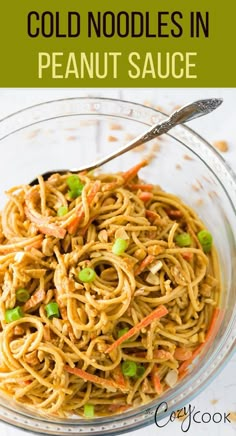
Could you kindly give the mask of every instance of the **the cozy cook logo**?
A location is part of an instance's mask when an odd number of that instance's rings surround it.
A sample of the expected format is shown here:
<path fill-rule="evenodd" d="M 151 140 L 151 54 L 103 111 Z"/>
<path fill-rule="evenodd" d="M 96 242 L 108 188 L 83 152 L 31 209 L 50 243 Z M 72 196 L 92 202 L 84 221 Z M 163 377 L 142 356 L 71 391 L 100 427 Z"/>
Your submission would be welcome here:
<path fill-rule="evenodd" d="M 191 427 L 192 423 L 199 424 L 207 424 L 211 422 L 216 424 L 220 423 L 231 423 L 230 417 L 230 413 L 222 412 L 215 412 L 212 414 L 208 412 L 203 412 L 196 409 L 196 407 L 190 404 L 181 409 L 174 411 L 171 413 L 168 412 L 168 406 L 166 402 L 161 402 L 158 406 L 155 413 L 155 423 L 157 427 L 162 428 L 173 422 L 177 419 L 179 419 L 181 423 L 181 430 L 186 433 Z M 158 416 L 161 412 L 165 412 L 165 418 L 158 422 Z"/>

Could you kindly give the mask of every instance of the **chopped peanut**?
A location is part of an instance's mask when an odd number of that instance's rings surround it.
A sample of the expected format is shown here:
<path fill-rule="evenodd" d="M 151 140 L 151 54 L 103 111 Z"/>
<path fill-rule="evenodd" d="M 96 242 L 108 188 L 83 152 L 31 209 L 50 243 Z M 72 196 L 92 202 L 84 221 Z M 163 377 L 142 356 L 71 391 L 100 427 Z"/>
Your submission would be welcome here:
<path fill-rule="evenodd" d="M 125 230 L 124 227 L 120 227 L 120 228 L 116 230 L 115 235 L 115 239 L 120 238 L 126 240 L 130 239 L 129 238 L 129 236 Z"/>
<path fill-rule="evenodd" d="M 21 327 L 19 326 L 15 326 L 13 331 L 14 335 L 19 336 L 23 335 L 24 333 L 24 329 Z"/>
<path fill-rule="evenodd" d="M 202 284 L 200 290 L 200 294 L 205 297 L 210 297 L 211 295 L 212 287 L 209 285 L 205 283 L 206 284 Z"/>
<path fill-rule="evenodd" d="M 236 422 L 236 412 L 232 412 L 234 411 L 230 412 L 229 411 L 231 421 Z"/>
<path fill-rule="evenodd" d="M 106 230 L 105 229 L 101 230 L 98 234 L 98 238 L 100 242 L 107 242 L 108 240 L 108 234 Z"/>
<path fill-rule="evenodd" d="M 194 184 L 192 184 L 192 189 L 196 192 L 198 192 L 200 189 L 200 187 Z"/>
<path fill-rule="evenodd" d="M 52 256 L 54 253 L 54 244 L 55 244 L 52 238 L 48 237 L 47 239 L 47 237 L 43 240 L 42 247 L 42 251 L 45 256 Z"/>
<path fill-rule="evenodd" d="M 218 400 L 216 399 L 212 399 L 211 402 L 212 405 L 214 405 L 218 403 Z M 236 419 L 236 416 L 235 417 Z"/>
<path fill-rule="evenodd" d="M 227 152 L 229 148 L 228 143 L 224 140 L 213 141 L 213 146 L 217 149 L 222 152 Z"/>
<path fill-rule="evenodd" d="M 27 353 L 25 356 L 25 360 L 28 364 L 32 365 L 36 365 L 40 362 L 39 361 L 37 354 L 37 351 L 35 350 L 30 353 Z"/>
<path fill-rule="evenodd" d="M 196 202 L 197 207 L 198 206 L 202 206 L 204 203 L 203 199 L 199 198 Z"/>
<path fill-rule="evenodd" d="M 167 293 L 170 293 L 172 290 L 171 286 L 169 285 L 171 285 L 171 281 L 169 280 L 165 280 L 164 282 L 164 286 Z"/>
<path fill-rule="evenodd" d="M 51 339 L 50 331 L 50 327 L 47 325 L 44 326 L 43 336 L 45 341 L 50 341 Z"/>
<path fill-rule="evenodd" d="M 114 142 L 118 141 L 118 138 L 114 136 L 110 135 L 108 137 L 108 141 L 110 142 Z"/>
<path fill-rule="evenodd" d="M 204 343 L 205 341 L 205 333 L 202 331 L 200 331 L 198 335 L 199 344 L 200 343 Z"/>
<path fill-rule="evenodd" d="M 145 250 L 141 248 L 140 250 L 140 248 L 138 249 L 134 252 L 134 257 L 138 259 L 139 260 L 143 260 L 146 256 L 146 252 Z"/>
<path fill-rule="evenodd" d="M 198 341 L 198 334 L 197 333 L 195 334 L 189 338 L 189 341 L 192 343 L 197 343 Z"/>
<path fill-rule="evenodd" d="M 188 161 L 193 160 L 192 157 L 186 154 L 182 157 L 186 160 L 190 160 Z"/>
<path fill-rule="evenodd" d="M 107 280 L 109 281 L 118 279 L 117 278 L 117 274 L 116 270 L 112 267 L 108 268 L 107 268 L 102 271 L 101 276 L 102 279 L 107 281 Z"/>
<path fill-rule="evenodd" d="M 135 137 L 136 136 L 129 133 L 128 132 L 125 136 L 125 140 L 130 141 L 134 139 Z"/>
<path fill-rule="evenodd" d="M 109 206 L 114 204 L 115 203 L 115 199 L 114 199 L 110 197 L 110 198 L 105 199 L 102 205 L 103 206 Z"/>
<path fill-rule="evenodd" d="M 175 414 L 176 418 L 180 421 L 184 421 L 187 417 L 188 416 L 187 413 L 185 413 L 184 409 L 182 409 L 177 412 L 175 412 Z"/>
<path fill-rule="evenodd" d="M 175 111 L 181 108 L 181 105 L 176 105 L 173 107 L 173 111 Z"/>
<path fill-rule="evenodd" d="M 154 107 L 153 103 L 149 100 L 144 100 L 143 104 L 146 106 L 150 107 Z"/>
<path fill-rule="evenodd" d="M 158 105 L 157 106 L 156 104 L 155 109 L 161 112 L 164 112 L 164 108 L 162 106 Z M 163 139 L 163 137 L 162 137 L 158 139 Z"/>
<path fill-rule="evenodd" d="M 164 251 L 164 248 L 162 246 L 155 244 L 156 245 L 152 245 L 148 247 L 148 254 L 154 255 L 158 255 Z"/>
<path fill-rule="evenodd" d="M 146 149 L 146 145 L 144 144 L 142 144 L 138 146 L 131 150 L 134 152 L 138 152 L 143 151 Z"/>
<path fill-rule="evenodd" d="M 158 275 L 154 274 L 151 272 L 147 275 L 146 280 L 147 282 L 154 285 L 158 285 L 160 284 L 160 280 Z"/>
<path fill-rule="evenodd" d="M 122 130 L 123 128 L 121 124 L 115 123 L 111 123 L 110 126 L 110 130 Z"/>
<path fill-rule="evenodd" d="M 98 342 L 97 345 L 97 349 L 100 353 L 104 353 L 105 352 L 107 348 L 107 344 L 101 341 L 102 342 Z"/>
<path fill-rule="evenodd" d="M 152 151 L 154 152 L 156 152 L 160 151 L 160 143 L 156 141 L 156 143 L 155 141 L 152 147 Z"/>
<path fill-rule="evenodd" d="M 209 274 L 206 279 L 206 283 L 212 286 L 213 287 L 214 287 L 218 284 L 218 280 L 214 277 Z"/>

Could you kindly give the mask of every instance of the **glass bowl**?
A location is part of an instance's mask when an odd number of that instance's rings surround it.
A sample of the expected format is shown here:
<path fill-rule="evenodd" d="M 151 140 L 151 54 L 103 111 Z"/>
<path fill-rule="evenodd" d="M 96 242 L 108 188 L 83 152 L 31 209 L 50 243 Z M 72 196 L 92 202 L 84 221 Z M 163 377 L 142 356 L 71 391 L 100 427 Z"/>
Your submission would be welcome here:
<path fill-rule="evenodd" d="M 189 375 L 173 389 L 168 391 L 160 398 L 146 405 L 115 416 L 85 420 L 80 418 L 63 420 L 44 416 L 32 412 L 0 394 L 0 419 L 15 426 L 43 434 L 64 435 L 83 435 L 87 434 L 104 435 L 118 434 L 146 426 L 163 417 L 164 411 L 163 407 L 156 408 L 163 402 L 167 402 L 169 412 L 180 408 L 201 392 L 224 365 L 232 354 L 235 346 L 236 328 L 236 312 L 235 308 L 236 294 L 236 242 L 235 238 L 236 218 L 236 179 L 232 171 L 217 152 L 202 138 L 189 128 L 179 125 L 168 134 L 137 150 L 128 153 L 103 167 L 102 171 L 118 171 L 126 169 L 138 162 L 144 156 L 148 155 L 151 159 L 150 165 L 142 170 L 142 176 L 147 182 L 161 185 L 163 189 L 179 196 L 196 210 L 213 234 L 219 255 L 222 278 L 221 316 L 218 320 L 214 339 L 204 350 L 192 366 Z M 30 182 L 39 174 L 49 170 L 64 168 L 73 168 L 88 164 L 95 159 L 117 148 L 133 136 L 142 132 L 146 127 L 164 119 L 165 115 L 158 111 L 142 105 L 119 100 L 96 98 L 70 98 L 36 105 L 18 112 L 0 121 L 0 145 L 1 149 L 0 170 L 0 208 L 5 203 L 4 190 L 14 185 Z"/>

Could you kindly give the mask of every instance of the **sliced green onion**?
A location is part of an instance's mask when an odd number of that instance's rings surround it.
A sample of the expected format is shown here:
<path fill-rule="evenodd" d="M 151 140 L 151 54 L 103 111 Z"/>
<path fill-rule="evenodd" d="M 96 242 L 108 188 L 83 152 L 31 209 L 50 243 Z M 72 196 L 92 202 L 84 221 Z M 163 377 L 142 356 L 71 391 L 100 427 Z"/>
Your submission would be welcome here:
<path fill-rule="evenodd" d="M 71 199 L 75 199 L 81 195 L 81 193 L 77 190 L 69 190 L 68 192 L 69 196 Z"/>
<path fill-rule="evenodd" d="M 140 365 L 137 366 L 136 376 L 138 377 L 142 377 L 145 372 L 145 370 L 146 370 L 144 366 Z"/>
<path fill-rule="evenodd" d="M 76 198 L 81 195 L 84 185 L 80 179 L 77 175 L 72 175 L 67 178 L 67 181 L 66 181 L 69 188 L 69 195 L 72 199 Z"/>
<path fill-rule="evenodd" d="M 91 268 L 83 268 L 78 274 L 79 279 L 83 282 L 88 283 L 94 281 L 96 277 L 96 275 L 95 271 Z"/>
<path fill-rule="evenodd" d="M 61 217 L 67 214 L 68 213 L 68 209 L 67 206 L 62 206 L 58 208 L 57 212 L 57 216 Z"/>
<path fill-rule="evenodd" d="M 24 303 L 24 302 L 28 301 L 30 297 L 30 293 L 28 292 L 29 291 L 23 288 L 21 288 L 16 291 L 16 297 L 17 301 Z"/>
<path fill-rule="evenodd" d="M 54 317 L 58 318 L 60 317 L 60 313 L 58 304 L 55 302 L 49 302 L 45 307 L 46 313 L 48 318 L 50 318 Z"/>
<path fill-rule="evenodd" d="M 118 332 L 118 338 L 119 338 L 129 331 L 129 329 L 127 326 L 126 328 L 120 329 Z"/>
<path fill-rule="evenodd" d="M 117 255 L 120 255 L 124 253 L 128 246 L 128 241 L 121 238 L 117 238 L 115 241 L 115 242 L 112 247 L 112 252 Z"/>
<path fill-rule="evenodd" d="M 136 375 L 137 369 L 137 364 L 133 361 L 131 361 L 127 360 L 123 362 L 121 366 L 123 375 L 130 377 L 132 377 Z"/>
<path fill-rule="evenodd" d="M 16 308 L 6 310 L 5 315 L 5 321 L 8 323 L 18 320 L 24 316 L 24 314 L 22 308 L 20 306 L 14 307 Z"/>
<path fill-rule="evenodd" d="M 199 241 L 202 247 L 204 252 L 206 253 L 210 252 L 211 248 L 212 248 L 213 238 L 211 234 L 211 233 L 206 230 L 201 230 L 197 235 Z"/>
<path fill-rule="evenodd" d="M 82 183 L 79 177 L 77 176 L 79 175 L 72 175 L 68 177 L 66 181 L 69 188 L 69 189 L 74 190 L 81 186 Z"/>
<path fill-rule="evenodd" d="M 93 418 L 94 416 L 94 405 L 90 404 L 85 404 L 84 407 L 84 416 L 88 418 Z"/>
<path fill-rule="evenodd" d="M 179 247 L 186 247 L 190 246 L 192 241 L 191 237 L 189 233 L 183 232 L 185 233 L 183 233 L 176 235 L 174 239 L 176 243 Z"/>

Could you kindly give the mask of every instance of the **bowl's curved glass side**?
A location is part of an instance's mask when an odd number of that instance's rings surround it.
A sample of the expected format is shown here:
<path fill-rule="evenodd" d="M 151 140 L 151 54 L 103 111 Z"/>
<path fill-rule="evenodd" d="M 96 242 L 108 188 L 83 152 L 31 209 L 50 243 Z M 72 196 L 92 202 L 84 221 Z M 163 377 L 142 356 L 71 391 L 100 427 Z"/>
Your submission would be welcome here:
<path fill-rule="evenodd" d="M 227 309 L 218 323 L 217 336 L 199 359 L 199 366 L 193 367 L 190 375 L 173 390 L 168 392 L 160 399 L 167 402 L 170 411 L 178 407 L 200 392 L 217 372 L 231 352 L 235 338 L 236 321 L 232 301 L 236 301 L 235 290 L 235 246 L 235 210 L 236 198 L 235 177 L 216 152 L 201 138 L 189 129 L 178 125 L 171 133 L 134 152 L 130 152 L 120 158 L 118 167 L 117 160 L 105 166 L 104 171 L 122 170 L 135 163 L 148 154 L 152 158 L 149 166 L 143 170 L 143 178 L 149 182 L 160 184 L 165 189 L 179 196 L 196 210 L 214 234 L 222 268 L 223 289 L 222 306 Z M 107 153 L 108 148 L 113 149 L 120 146 L 132 136 L 141 133 L 146 126 L 165 119 L 164 115 L 152 109 L 133 103 L 97 98 L 76 98 L 46 103 L 32 107 L 0 121 L 0 146 L 6 151 L 4 161 L 0 163 L 0 177 L 1 191 L 17 183 L 26 183 L 45 170 L 67 167 L 77 167 L 78 163 L 85 164 Z M 110 418 L 101 418 L 91 421 L 72 419 L 64 421 L 44 418 L 16 405 L 12 400 L 8 402 L 3 398 L 0 407 L 0 416 L 2 420 L 32 431 L 38 431 L 44 434 L 118 434 L 153 422 L 157 401 L 124 414 Z M 156 418 L 161 419 L 163 415 L 163 410 Z"/>
<path fill-rule="evenodd" d="M 85 115 L 89 115 L 104 114 L 111 117 L 112 115 L 127 119 L 132 119 L 148 125 L 155 123 L 160 120 L 167 118 L 164 114 L 136 103 L 106 98 L 89 98 L 85 97 L 78 98 L 74 97 L 74 98 L 55 100 L 25 108 L 10 115 L 0 120 L 0 140 L 30 125 L 35 125 L 40 122 L 56 118 L 58 119 L 71 116 L 84 114 Z"/>

